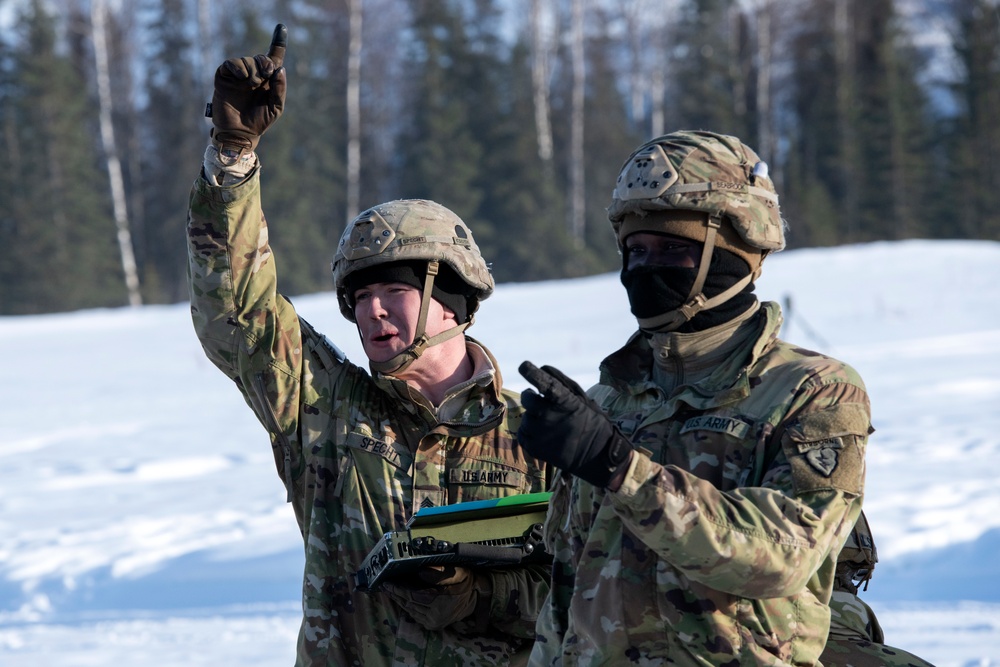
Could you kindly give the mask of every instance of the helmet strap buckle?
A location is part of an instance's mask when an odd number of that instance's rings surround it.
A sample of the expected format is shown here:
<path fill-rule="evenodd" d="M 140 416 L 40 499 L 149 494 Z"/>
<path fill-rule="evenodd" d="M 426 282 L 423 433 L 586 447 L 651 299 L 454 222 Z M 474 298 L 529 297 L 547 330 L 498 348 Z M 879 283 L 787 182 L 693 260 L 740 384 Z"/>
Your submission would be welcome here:
<path fill-rule="evenodd" d="M 697 313 L 704 309 L 706 301 L 706 298 L 704 294 L 699 292 L 698 294 L 692 297 L 677 310 L 683 315 L 685 321 L 689 321 Z"/>

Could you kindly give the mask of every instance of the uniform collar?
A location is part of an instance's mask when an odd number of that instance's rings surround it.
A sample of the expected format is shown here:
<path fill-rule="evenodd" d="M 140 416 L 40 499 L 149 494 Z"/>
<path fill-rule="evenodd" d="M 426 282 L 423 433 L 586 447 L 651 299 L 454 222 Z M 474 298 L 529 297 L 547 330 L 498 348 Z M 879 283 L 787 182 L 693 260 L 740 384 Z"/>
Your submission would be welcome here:
<path fill-rule="evenodd" d="M 677 335 L 685 338 L 679 342 L 677 350 L 686 351 L 695 357 L 681 357 L 682 363 L 700 363 L 711 359 L 715 369 L 703 368 L 694 382 L 682 381 L 670 390 L 656 383 L 654 349 L 648 334 L 636 332 L 622 348 L 607 357 L 601 364 L 601 383 L 627 394 L 636 394 L 651 391 L 682 400 L 693 407 L 704 409 L 737 400 L 749 393 L 748 369 L 774 344 L 782 322 L 780 307 L 774 302 L 766 302 L 738 322 L 732 332 L 718 331 L 731 323 L 702 332 Z M 709 345 L 710 340 L 720 341 L 714 348 Z M 721 348 L 726 353 L 717 354 Z"/>
<path fill-rule="evenodd" d="M 702 331 L 685 333 L 674 332 L 652 333 L 648 339 L 653 361 L 651 379 L 668 394 L 678 387 L 687 384 L 697 384 L 712 376 L 720 366 L 758 332 L 759 326 L 755 316 L 759 310 L 759 302 L 754 301 L 752 306 L 739 315 L 719 325 Z"/>
<path fill-rule="evenodd" d="M 470 378 L 450 388 L 440 406 L 434 407 L 428 399 L 406 382 L 392 376 L 376 374 L 375 381 L 379 387 L 401 402 L 407 412 L 418 415 L 431 426 L 442 425 L 462 427 L 470 427 L 487 425 L 491 427 L 504 415 L 506 404 L 501 394 L 502 381 L 496 360 L 486 347 L 471 337 L 466 336 L 466 349 L 473 363 L 473 372 Z"/>

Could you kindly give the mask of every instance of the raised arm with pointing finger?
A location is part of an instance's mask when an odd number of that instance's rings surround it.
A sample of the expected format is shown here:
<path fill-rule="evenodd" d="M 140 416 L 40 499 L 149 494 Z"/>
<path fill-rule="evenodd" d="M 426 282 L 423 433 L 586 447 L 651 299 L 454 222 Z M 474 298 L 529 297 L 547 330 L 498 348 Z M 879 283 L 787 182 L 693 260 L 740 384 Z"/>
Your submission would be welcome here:
<path fill-rule="evenodd" d="M 286 85 L 286 75 L 283 64 L 287 43 L 287 28 L 280 24 L 275 28 L 267 55 L 228 59 L 215 72 L 213 99 L 208 114 L 214 123 L 211 134 L 214 144 L 225 154 L 238 154 L 245 151 L 254 151 L 262 135 L 280 116 L 284 108 Z"/>
<path fill-rule="evenodd" d="M 347 224 L 333 258 L 333 277 L 341 313 L 356 325 L 367 357 L 367 369 L 350 362 L 336 346 L 299 316 L 278 290 L 278 274 L 260 201 L 261 172 L 256 151 L 260 138 L 284 110 L 286 30 L 278 25 L 268 54 L 227 60 L 217 71 L 211 113 L 213 128 L 202 171 L 191 192 L 188 231 L 191 306 L 194 325 L 207 356 L 235 383 L 269 435 L 275 464 L 294 510 L 304 542 L 303 613 L 296 665 L 523 665 L 533 639 L 536 617 L 549 587 L 547 566 L 534 565 L 495 569 L 455 567 L 424 570 L 375 594 L 357 591 L 353 576 L 383 533 L 401 530 L 419 508 L 543 491 L 547 488 L 547 466 L 524 452 L 514 437 L 522 412 L 515 395 L 502 389 L 500 370 L 487 348 L 465 334 L 481 301 L 493 293 L 493 279 L 468 226 L 448 208 L 427 200 L 392 200 L 369 208 Z"/>

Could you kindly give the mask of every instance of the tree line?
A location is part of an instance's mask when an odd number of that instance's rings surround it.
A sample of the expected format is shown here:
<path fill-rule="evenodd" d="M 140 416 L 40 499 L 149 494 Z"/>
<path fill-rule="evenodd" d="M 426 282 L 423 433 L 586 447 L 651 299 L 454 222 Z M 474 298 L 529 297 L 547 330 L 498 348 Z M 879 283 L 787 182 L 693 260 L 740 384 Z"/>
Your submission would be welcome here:
<path fill-rule="evenodd" d="M 469 222 L 498 282 L 558 279 L 616 270 L 619 258 L 604 211 L 622 161 L 642 140 L 677 129 L 705 129 L 738 135 L 767 161 L 781 197 L 790 248 L 913 238 L 1000 238 L 1000 0 L 391 0 L 25 0 L 14 5 L 0 44 L 0 315 L 186 300 L 184 228 L 188 193 L 199 169 L 210 126 L 204 115 L 216 66 L 227 57 L 265 52 L 275 22 L 289 26 L 286 113 L 261 141 L 263 200 L 285 294 L 329 290 L 331 252 L 346 222 L 367 205 L 402 197 L 434 198 Z"/>

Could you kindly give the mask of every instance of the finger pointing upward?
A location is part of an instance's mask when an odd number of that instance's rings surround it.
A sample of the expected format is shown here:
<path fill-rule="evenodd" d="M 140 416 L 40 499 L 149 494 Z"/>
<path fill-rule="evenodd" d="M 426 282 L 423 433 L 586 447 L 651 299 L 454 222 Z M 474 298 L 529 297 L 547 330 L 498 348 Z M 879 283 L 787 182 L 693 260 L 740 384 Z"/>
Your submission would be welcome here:
<path fill-rule="evenodd" d="M 282 67 L 287 44 L 287 29 L 285 25 L 279 23 L 275 27 L 267 56 L 274 64 L 276 70 Z"/>

